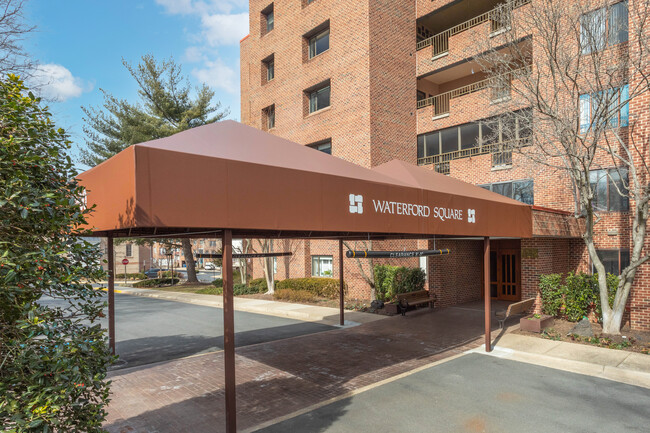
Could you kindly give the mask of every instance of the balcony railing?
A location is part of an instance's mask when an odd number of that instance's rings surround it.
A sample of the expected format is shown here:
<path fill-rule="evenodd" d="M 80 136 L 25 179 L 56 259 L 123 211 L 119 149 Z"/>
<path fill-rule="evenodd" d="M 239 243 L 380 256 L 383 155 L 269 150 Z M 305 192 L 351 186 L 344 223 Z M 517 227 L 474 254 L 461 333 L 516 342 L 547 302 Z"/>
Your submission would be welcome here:
<path fill-rule="evenodd" d="M 416 49 L 420 50 L 429 46 L 433 46 L 433 57 L 446 53 L 449 49 L 449 39 L 450 37 L 474 27 L 487 21 L 491 21 L 490 31 L 495 32 L 503 28 L 507 28 L 510 22 L 509 10 L 520 7 L 531 2 L 531 0 L 509 0 L 506 4 L 502 4 L 487 12 L 421 41 L 417 43 Z"/>
<path fill-rule="evenodd" d="M 492 167 L 504 166 L 512 164 L 512 155 L 514 147 L 520 147 L 529 145 L 531 140 L 527 137 L 507 142 L 484 144 L 480 146 L 455 151 L 442 154 L 424 157 L 418 159 L 418 165 L 435 165 L 435 171 L 444 174 L 449 174 L 449 161 L 481 155 L 492 154 Z"/>
<path fill-rule="evenodd" d="M 417 109 L 423 108 L 428 106 L 433 105 L 434 109 L 434 117 L 449 113 L 450 109 L 450 100 L 455 98 L 473 93 L 489 87 L 491 82 L 494 84 L 491 99 L 494 100 L 503 98 L 510 95 L 510 84 L 512 80 L 512 76 L 517 73 L 525 72 L 525 68 L 519 69 L 497 77 L 493 77 L 480 81 L 437 95 L 417 101 Z"/>

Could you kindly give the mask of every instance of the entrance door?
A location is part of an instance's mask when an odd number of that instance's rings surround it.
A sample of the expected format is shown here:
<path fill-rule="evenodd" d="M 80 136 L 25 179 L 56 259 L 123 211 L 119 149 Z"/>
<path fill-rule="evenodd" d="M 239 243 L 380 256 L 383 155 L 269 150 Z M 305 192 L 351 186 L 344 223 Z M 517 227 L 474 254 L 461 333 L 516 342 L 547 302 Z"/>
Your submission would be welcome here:
<path fill-rule="evenodd" d="M 497 251 L 497 259 L 498 289 L 497 299 L 503 300 L 516 301 L 521 299 L 519 278 L 520 270 L 519 250 L 503 249 Z"/>

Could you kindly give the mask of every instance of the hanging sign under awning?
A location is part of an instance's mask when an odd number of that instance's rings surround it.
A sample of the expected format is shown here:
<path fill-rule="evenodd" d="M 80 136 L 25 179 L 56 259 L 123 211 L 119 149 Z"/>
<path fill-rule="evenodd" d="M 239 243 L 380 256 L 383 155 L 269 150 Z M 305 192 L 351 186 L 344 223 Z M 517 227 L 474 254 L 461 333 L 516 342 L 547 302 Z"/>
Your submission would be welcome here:
<path fill-rule="evenodd" d="M 450 254 L 450 249 L 437 249 L 435 250 L 423 250 L 401 251 L 376 251 L 360 250 L 362 251 L 348 250 L 346 253 L 346 257 L 351 258 L 401 258 L 420 257 L 429 256 L 446 255 Z"/>

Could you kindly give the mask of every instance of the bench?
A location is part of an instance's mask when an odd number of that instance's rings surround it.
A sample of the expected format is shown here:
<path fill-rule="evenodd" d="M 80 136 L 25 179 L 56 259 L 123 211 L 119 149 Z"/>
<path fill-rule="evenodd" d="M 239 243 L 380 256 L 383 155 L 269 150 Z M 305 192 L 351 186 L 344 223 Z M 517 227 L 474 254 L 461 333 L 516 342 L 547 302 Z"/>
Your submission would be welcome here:
<path fill-rule="evenodd" d="M 430 308 L 433 308 L 434 301 L 436 301 L 435 294 L 431 298 L 428 290 L 422 290 L 406 293 L 397 294 L 397 302 L 402 316 L 405 316 L 406 311 L 409 306 L 415 306 L 423 304 L 429 304 Z"/>
<path fill-rule="evenodd" d="M 508 318 L 512 316 L 526 313 L 534 304 L 536 298 L 531 298 L 519 302 L 513 303 L 508 306 L 507 310 L 496 311 L 495 314 L 499 322 L 501 330 L 503 329 L 505 322 Z"/>

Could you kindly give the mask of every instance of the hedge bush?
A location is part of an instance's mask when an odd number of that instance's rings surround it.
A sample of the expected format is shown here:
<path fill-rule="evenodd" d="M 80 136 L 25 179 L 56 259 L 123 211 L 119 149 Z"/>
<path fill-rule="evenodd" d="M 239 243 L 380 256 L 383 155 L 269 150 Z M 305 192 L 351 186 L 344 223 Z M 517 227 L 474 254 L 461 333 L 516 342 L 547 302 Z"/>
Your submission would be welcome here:
<path fill-rule="evenodd" d="M 213 280 L 211 284 L 215 286 L 216 287 L 223 287 L 223 279 L 219 278 Z"/>
<path fill-rule="evenodd" d="M 587 315 L 592 308 L 600 322 L 602 319 L 602 310 L 596 273 L 592 275 L 572 272 L 566 275 L 563 283 L 561 274 L 540 275 L 540 291 L 542 299 L 542 311 L 546 314 L 566 317 L 566 319 L 573 322 L 578 321 Z M 609 303 L 612 307 L 619 280 L 617 275 L 607 274 L 607 280 Z"/>
<path fill-rule="evenodd" d="M 266 291 L 266 289 L 259 286 L 249 286 L 245 284 L 235 284 L 233 287 L 233 294 L 236 296 L 252 294 L 262 293 Z"/>
<path fill-rule="evenodd" d="M 161 275 L 160 273 L 158 274 L 162 276 L 160 277 L 162 278 L 171 278 L 172 276 L 172 271 L 170 270 L 168 271 L 162 271 Z M 175 271 L 173 276 L 176 278 L 180 278 L 181 276 L 181 274 Z"/>
<path fill-rule="evenodd" d="M 424 271 L 419 267 L 413 268 L 392 266 L 390 265 L 377 265 L 375 268 L 375 288 L 377 299 L 386 302 L 391 301 L 400 293 L 406 293 L 415 291 L 424 290 L 426 275 Z"/>
<path fill-rule="evenodd" d="M 564 305 L 564 287 L 562 284 L 562 274 L 549 274 L 547 275 L 541 275 L 539 286 L 542 303 L 542 313 L 553 316 L 561 316 Z"/>
<path fill-rule="evenodd" d="M 126 275 L 126 279 L 133 280 L 142 280 L 147 279 L 147 276 L 143 273 L 127 273 Z M 124 280 L 125 278 L 125 274 L 123 273 L 121 274 L 116 274 L 115 277 L 116 280 Z"/>
<path fill-rule="evenodd" d="M 158 278 L 154 279 L 149 279 L 140 281 L 133 284 L 133 287 L 139 288 L 148 287 L 156 287 L 164 285 L 170 285 L 178 283 L 180 281 L 178 278 L 174 278 L 173 284 L 171 278 Z"/>
<path fill-rule="evenodd" d="M 298 303 L 315 301 L 316 296 L 312 292 L 304 290 L 280 289 L 274 291 L 273 298 L 279 300 L 285 300 L 291 302 L 296 302 Z"/>
<path fill-rule="evenodd" d="M 312 277 L 310 278 L 305 278 L 285 279 L 276 283 L 276 291 L 287 289 L 295 291 L 306 291 L 311 293 L 316 296 L 331 299 L 337 299 L 339 295 L 339 282 L 337 279 Z"/>

